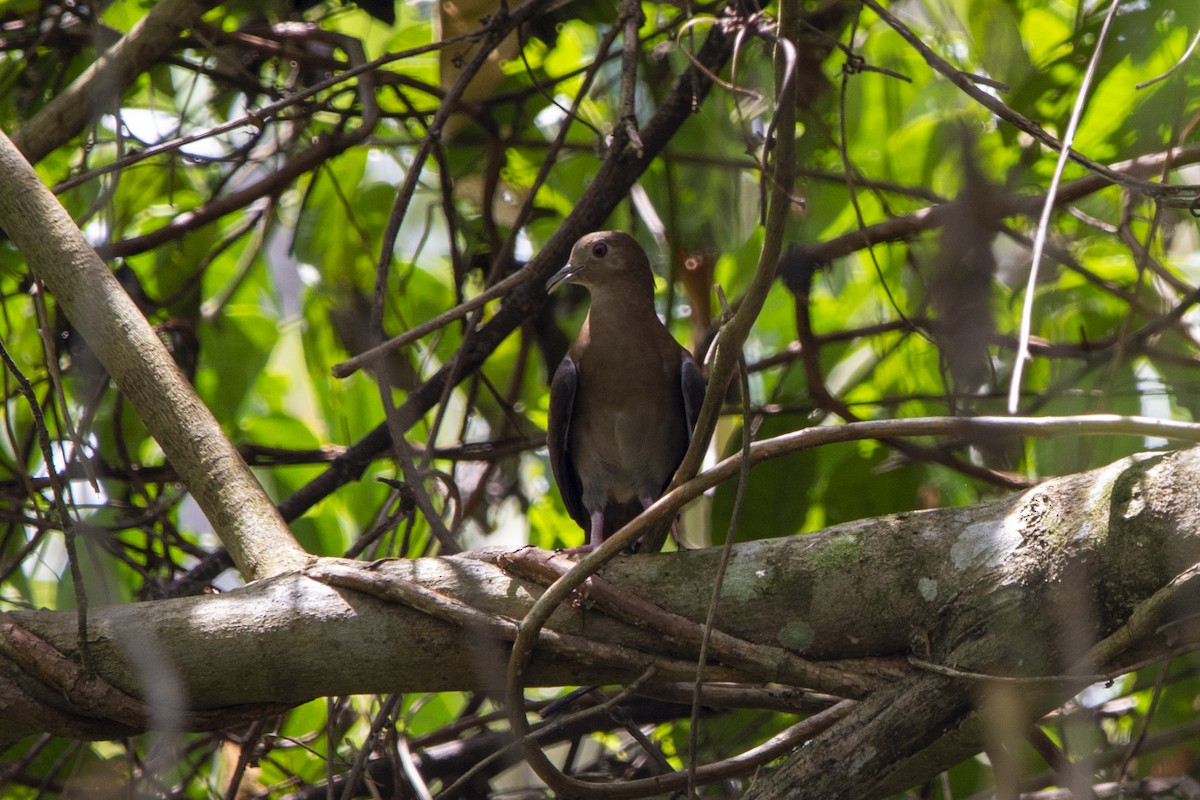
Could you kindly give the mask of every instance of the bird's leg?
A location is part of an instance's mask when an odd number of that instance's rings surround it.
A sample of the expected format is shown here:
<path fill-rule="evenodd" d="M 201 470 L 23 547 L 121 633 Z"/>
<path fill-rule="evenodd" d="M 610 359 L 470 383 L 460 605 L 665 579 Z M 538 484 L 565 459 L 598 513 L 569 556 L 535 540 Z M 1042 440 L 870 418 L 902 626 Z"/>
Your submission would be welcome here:
<path fill-rule="evenodd" d="M 559 552 L 563 554 L 580 554 L 590 552 L 596 548 L 603 542 L 604 534 L 604 514 L 602 510 L 592 512 L 590 520 L 590 530 L 588 543 L 577 547 L 565 549 Z"/>
<path fill-rule="evenodd" d="M 592 511 L 590 522 L 590 527 L 589 542 L 587 546 L 589 551 L 601 545 L 604 539 L 604 514 L 603 510 Z"/>

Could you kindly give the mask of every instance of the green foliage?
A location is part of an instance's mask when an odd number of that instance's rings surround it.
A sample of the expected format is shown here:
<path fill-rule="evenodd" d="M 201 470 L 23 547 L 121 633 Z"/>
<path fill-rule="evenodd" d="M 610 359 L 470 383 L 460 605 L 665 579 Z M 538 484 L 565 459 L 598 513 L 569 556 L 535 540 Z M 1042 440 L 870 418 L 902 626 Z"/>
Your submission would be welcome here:
<path fill-rule="evenodd" d="M 439 553 L 430 523 L 377 478 L 410 481 L 413 472 L 460 544 L 571 547 L 584 540 L 556 491 L 542 445 L 550 370 L 586 312 L 580 296 L 563 292 L 431 403 L 417 404 L 426 382 L 454 363 L 508 300 L 493 301 L 343 380 L 331 371 L 350 356 L 435 318 L 503 277 L 490 271 L 508 254 L 519 268 L 590 195 L 622 111 L 620 41 L 596 64 L 616 3 L 565 3 L 526 25 L 488 87 L 474 88 L 424 162 L 406 207 L 394 207 L 449 85 L 437 51 L 409 52 L 436 43 L 443 4 L 398 2 L 393 27 L 336 1 L 299 11 L 283 4 L 218 4 L 176 49 L 95 102 L 100 114 L 36 165 L 93 244 L 127 272 L 128 286 L 273 499 L 286 503 L 385 420 L 385 404 L 417 408 L 401 428 L 415 460 L 406 472 L 391 451 L 380 452 L 291 523 L 312 554 L 415 557 Z M 795 138 L 800 173 L 785 242 L 815 252 L 814 274 L 775 283 L 746 345 L 754 439 L 853 421 L 1002 413 L 1013 370 L 1037 214 L 1058 154 L 1012 123 L 1023 118 L 1059 138 L 1065 132 L 1108 5 L 1027 0 L 926 0 L 892 4 L 923 42 L 1007 106 L 1005 119 L 937 72 L 905 38 L 856 1 L 801 4 L 812 14 L 796 75 L 800 98 Z M 0 609 L 78 606 L 35 416 L 15 373 L 28 379 L 70 485 L 80 576 L 91 604 L 139 601 L 179 584 L 218 544 L 139 421 L 8 241 L 0 243 L 0 338 L 16 369 L 2 370 Z M 1020 390 L 1022 414 L 1103 413 L 1197 419 L 1194 309 L 1200 248 L 1189 200 L 1159 203 L 1135 187 L 1093 187 L 1054 213 L 1032 307 L 1033 355 Z M 672 331 L 693 350 L 707 347 L 716 328 L 718 287 L 735 305 L 748 289 L 763 246 L 764 137 L 777 111 L 771 40 L 748 35 L 718 84 L 639 177 L 637 198 L 621 201 L 606 224 L 634 232 L 651 253 Z M 732 480 L 715 488 L 707 522 L 715 543 L 723 542 L 738 491 L 746 492 L 735 541 L 794 535 L 873 515 L 982 502 L 1011 481 L 1082 471 L 1163 442 L 1130 437 L 979 439 L 861 441 L 808 449 L 757 465 L 743 490 Z M 1104 45 L 1074 147 L 1104 164 L 1177 150 L 1171 163 L 1139 178 L 1193 184 L 1200 73 L 1186 52 L 1200 30 L 1200 2 L 1147 0 L 1124 4 Z M 366 739 L 384 699 L 317 700 L 295 708 L 262 731 L 246 784 L 266 797 L 347 774 L 362 749 L 394 750 L 397 736 L 429 748 L 485 729 L 488 699 L 453 693 L 401 698 L 386 726 L 387 747 Z M 18 131 L 97 58 L 96 43 L 144 22 L 151 3 L 82 4 L 89 14 L 16 1 L 0 3 L 0 129 Z M 995 272 L 980 303 L 988 318 L 980 385 L 955 386 L 946 363 L 958 344 L 940 328 L 932 291 L 953 233 L 928 220 L 948 203 L 983 206 Z M 1192 657 L 1142 671 L 1042 728 L 1073 756 L 1128 742 L 1135 728 L 1172 729 L 1194 717 L 1198 682 Z M 64 790 L 149 782 L 129 770 L 157 745 L 149 735 L 120 744 L 22 741 L 4 758 L 28 757 L 4 796 L 37 797 L 41 778 Z M 653 117 L 707 34 L 711 19 L 686 29 L 690 4 L 644 2 L 635 97 L 639 124 Z M 182 737 L 179 761 L 154 776 L 183 797 L 222 796 L 241 751 L 222 735 Z M 705 714 L 699 750 L 711 758 L 755 745 L 789 723 L 779 713 L 743 709 Z M 991 786 L 987 762 L 964 761 L 924 797 L 963 797 Z M 675 720 L 654 730 L 671 764 L 683 764 L 690 724 Z M 741 405 L 730 402 L 714 454 L 740 450 Z M 370 88 L 379 120 L 366 138 L 340 146 L 367 118 L 360 87 Z M 598 761 L 624 770 L 634 749 L 612 735 Z M 346 78 L 352 56 L 344 37 L 358 41 L 376 68 Z M 698 262 L 713 267 L 689 294 L 677 279 Z M 579 107 L 552 165 L 547 153 L 574 102 Z M 197 133 L 202 139 L 135 160 L 147 148 Z M 1129 776 L 1148 775 L 1158 756 L 1131 764 Z M 883 228 L 909 214 L 913 225 L 899 236 Z M 1017 758 L 1031 773 L 1042 768 L 1032 750 Z M 294 101 L 274 117 L 261 110 L 284 97 Z M 253 196 L 238 194 L 270 177 L 279 181 Z M 523 229 L 511 230 L 520 204 L 530 204 Z M 1072 162 L 1065 185 L 1091 174 Z"/>

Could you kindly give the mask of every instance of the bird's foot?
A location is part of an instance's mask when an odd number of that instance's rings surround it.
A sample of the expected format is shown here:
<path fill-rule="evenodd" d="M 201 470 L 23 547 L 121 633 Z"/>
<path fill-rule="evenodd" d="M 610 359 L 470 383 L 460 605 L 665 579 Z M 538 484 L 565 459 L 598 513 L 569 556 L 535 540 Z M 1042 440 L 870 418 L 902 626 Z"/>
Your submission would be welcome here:
<path fill-rule="evenodd" d="M 604 541 L 604 516 L 602 511 L 596 511 L 591 514 L 590 525 L 589 539 L 587 543 L 580 546 L 558 551 L 563 554 L 581 554 L 590 552 L 598 547 Z"/>

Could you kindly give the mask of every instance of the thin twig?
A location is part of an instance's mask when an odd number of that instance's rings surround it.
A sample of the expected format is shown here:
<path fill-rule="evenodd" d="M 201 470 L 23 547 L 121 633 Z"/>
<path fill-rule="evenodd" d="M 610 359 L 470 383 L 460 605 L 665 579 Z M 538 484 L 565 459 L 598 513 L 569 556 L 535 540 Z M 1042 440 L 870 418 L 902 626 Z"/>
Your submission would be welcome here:
<path fill-rule="evenodd" d="M 640 51 L 638 33 L 645 19 L 640 0 L 622 0 L 621 17 L 617 26 L 624 28 L 621 75 L 620 112 L 619 123 L 614 132 L 613 147 L 620 148 L 627 142 L 640 157 L 644 151 L 644 146 L 639 136 L 636 112 L 636 91 L 638 58 Z"/>
<path fill-rule="evenodd" d="M 149 158 L 177 150 L 192 144 L 246 127 L 261 129 L 265 123 L 291 107 L 307 99 L 358 76 L 374 71 L 387 64 L 432 52 L 454 45 L 479 38 L 482 32 L 471 32 L 434 43 L 386 54 L 370 61 L 351 63 L 342 71 L 308 87 L 294 92 L 279 100 L 248 112 L 242 116 L 195 134 L 173 138 L 127 154 L 118 159 L 58 183 L 53 188 L 54 194 L 60 194 L 93 179 L 127 167 Z"/>
<path fill-rule="evenodd" d="M 361 563 L 326 559 L 304 571 L 308 577 L 326 584 L 359 591 L 372 595 L 386 602 L 399 603 L 478 635 L 485 635 L 501 641 L 515 641 L 519 628 L 515 621 L 477 609 L 460 600 Z M 536 646 L 585 663 L 606 664 L 627 671 L 655 667 L 666 680 L 685 680 L 693 674 L 693 666 L 690 661 L 645 653 L 626 646 L 601 643 L 585 637 L 543 629 L 538 632 Z M 754 680 L 753 676 L 741 670 L 722 668 L 723 679 Z"/>
<path fill-rule="evenodd" d="M 1134 85 L 1136 90 L 1140 90 L 1144 89 L 1158 82 L 1165 80 L 1181 67 L 1195 52 L 1200 41 L 1200 30 L 1198 30 L 1192 39 L 1182 56 L 1169 68 L 1159 75 L 1153 78 Z"/>
<path fill-rule="evenodd" d="M 1035 234 L 1031 265 L 1023 305 L 1020 327 L 1018 349 L 1014 357 L 1008 402 L 1008 410 L 1011 415 L 1017 412 L 1025 363 L 1029 358 L 1028 343 L 1031 331 L 1033 308 L 1040 266 L 1048 233 L 1051 215 L 1054 208 L 1054 198 L 1070 155 L 1074 139 L 1112 22 L 1122 0 L 1112 0 L 1079 90 L 1061 145 L 1059 155 L 1046 197 Z"/>
<path fill-rule="evenodd" d="M 77 641 L 83 673 L 88 674 L 92 671 L 91 652 L 88 637 L 88 603 L 76 546 L 75 523 L 72 519 L 66 503 L 66 490 L 58 476 L 53 446 L 43 413 L 31 383 L 20 369 L 0 338 L 0 359 L 18 383 L 18 390 L 29 406 L 46 470 L 49 477 L 59 527 L 63 534 L 77 607 Z"/>
<path fill-rule="evenodd" d="M 345 378 L 372 361 L 395 349 L 399 349 L 461 318 L 479 310 L 490 301 L 503 296 L 530 279 L 532 275 L 529 269 L 521 269 L 487 287 L 479 294 L 421 324 L 334 366 L 331 371 L 335 378 Z M 619 30 L 614 26 L 598 45 L 598 55 L 585 74 L 579 90 L 562 126 L 551 144 L 513 225 L 509 237 L 491 270 L 492 276 L 504 273 L 511 261 L 516 239 L 524 227 L 533 210 L 533 203 L 538 191 L 547 178 L 559 152 L 566 144 L 566 138 L 572 122 L 580 120 L 578 111 L 586 97 L 603 61 Z"/>
<path fill-rule="evenodd" d="M 691 705 L 688 743 L 689 765 L 688 774 L 689 778 L 688 793 L 694 795 L 696 788 L 696 774 L 701 696 L 701 688 L 704 683 L 707 656 L 715 624 L 715 616 L 727 569 L 732 553 L 736 530 L 748 488 L 750 469 L 749 455 L 754 432 L 750 410 L 750 387 L 744 353 L 739 353 L 737 366 L 742 400 L 742 465 L 739 474 L 736 492 L 709 600 L 697 662 L 696 676 Z M 724 316 L 729 316 L 731 312 L 723 289 L 718 285 L 717 292 Z"/>
<path fill-rule="evenodd" d="M 935 53 L 920 36 L 880 5 L 879 0 L 860 0 L 911 45 L 933 69 L 940 73 L 971 98 L 998 116 L 1056 152 L 1064 150 L 1062 143 L 1035 122 L 1015 111 L 994 95 L 979 88 L 969 74 L 958 69 Z M 1200 187 L 1163 185 L 1122 175 L 1076 151 L 1067 149 L 1071 159 L 1110 182 L 1125 186 L 1134 191 L 1159 199 L 1182 196 L 1194 197 Z"/>
<path fill-rule="evenodd" d="M 566 715 L 558 716 L 530 731 L 517 741 L 511 742 L 482 760 L 457 778 L 452 784 L 439 793 L 439 796 L 455 797 L 460 789 L 466 785 L 487 766 L 519 747 L 546 738 L 581 721 L 604 714 L 640 691 L 647 682 L 657 677 L 657 670 L 651 666 L 620 692 L 594 706 Z"/>
<path fill-rule="evenodd" d="M 709 653 L 722 664 L 745 672 L 765 682 L 804 686 L 845 697 L 860 698 L 879 686 L 877 682 L 862 674 L 836 668 L 831 665 L 807 660 L 784 648 L 746 641 L 717 628 L 711 618 L 705 626 L 661 607 L 646 598 L 610 583 L 597 575 L 590 575 L 583 592 L 590 607 L 630 625 L 655 631 L 667 640 L 703 649 L 705 664 Z M 500 555 L 496 562 L 506 573 L 547 585 L 568 574 L 575 564 L 564 556 L 532 548 Z"/>
<path fill-rule="evenodd" d="M 792 132 L 795 123 L 794 74 L 785 69 L 794 63 L 794 49 L 785 30 L 778 41 L 783 51 L 793 51 L 781 57 L 776 64 L 780 119 L 775 129 L 789 132 L 774 143 L 774 159 L 775 175 L 771 183 L 771 194 L 764 234 L 763 248 L 754 274 L 734 316 L 722 329 L 719 335 L 716 357 L 710 371 L 708 387 L 695 426 L 689 447 L 671 483 L 672 487 L 680 485 L 699 470 L 720 413 L 726 389 L 735 371 L 738 355 L 764 303 L 775 277 L 776 267 L 781 253 L 786 223 L 791 211 L 791 190 L 795 164 L 795 138 Z"/>
<path fill-rule="evenodd" d="M 223 800 L 236 800 L 243 795 L 242 790 L 242 782 L 246 769 L 254 758 L 256 748 L 265 726 L 264 722 L 257 720 L 250 725 L 244 737 L 242 736 L 238 759 L 230 779 Z"/>

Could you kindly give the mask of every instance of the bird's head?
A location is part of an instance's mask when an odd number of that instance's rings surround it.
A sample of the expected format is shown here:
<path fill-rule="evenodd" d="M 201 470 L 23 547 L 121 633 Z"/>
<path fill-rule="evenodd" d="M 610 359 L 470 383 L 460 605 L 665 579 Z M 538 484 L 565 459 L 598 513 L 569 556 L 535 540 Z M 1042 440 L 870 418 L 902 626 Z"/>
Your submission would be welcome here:
<path fill-rule="evenodd" d="M 568 263 L 548 280 L 546 286 L 548 293 L 563 283 L 575 283 L 585 286 L 595 295 L 597 290 L 604 291 L 621 287 L 633 287 L 639 294 L 648 292 L 652 299 L 654 282 L 648 258 L 642 248 L 632 236 L 620 231 L 606 231 L 589 234 L 583 237 L 575 244 Z"/>

